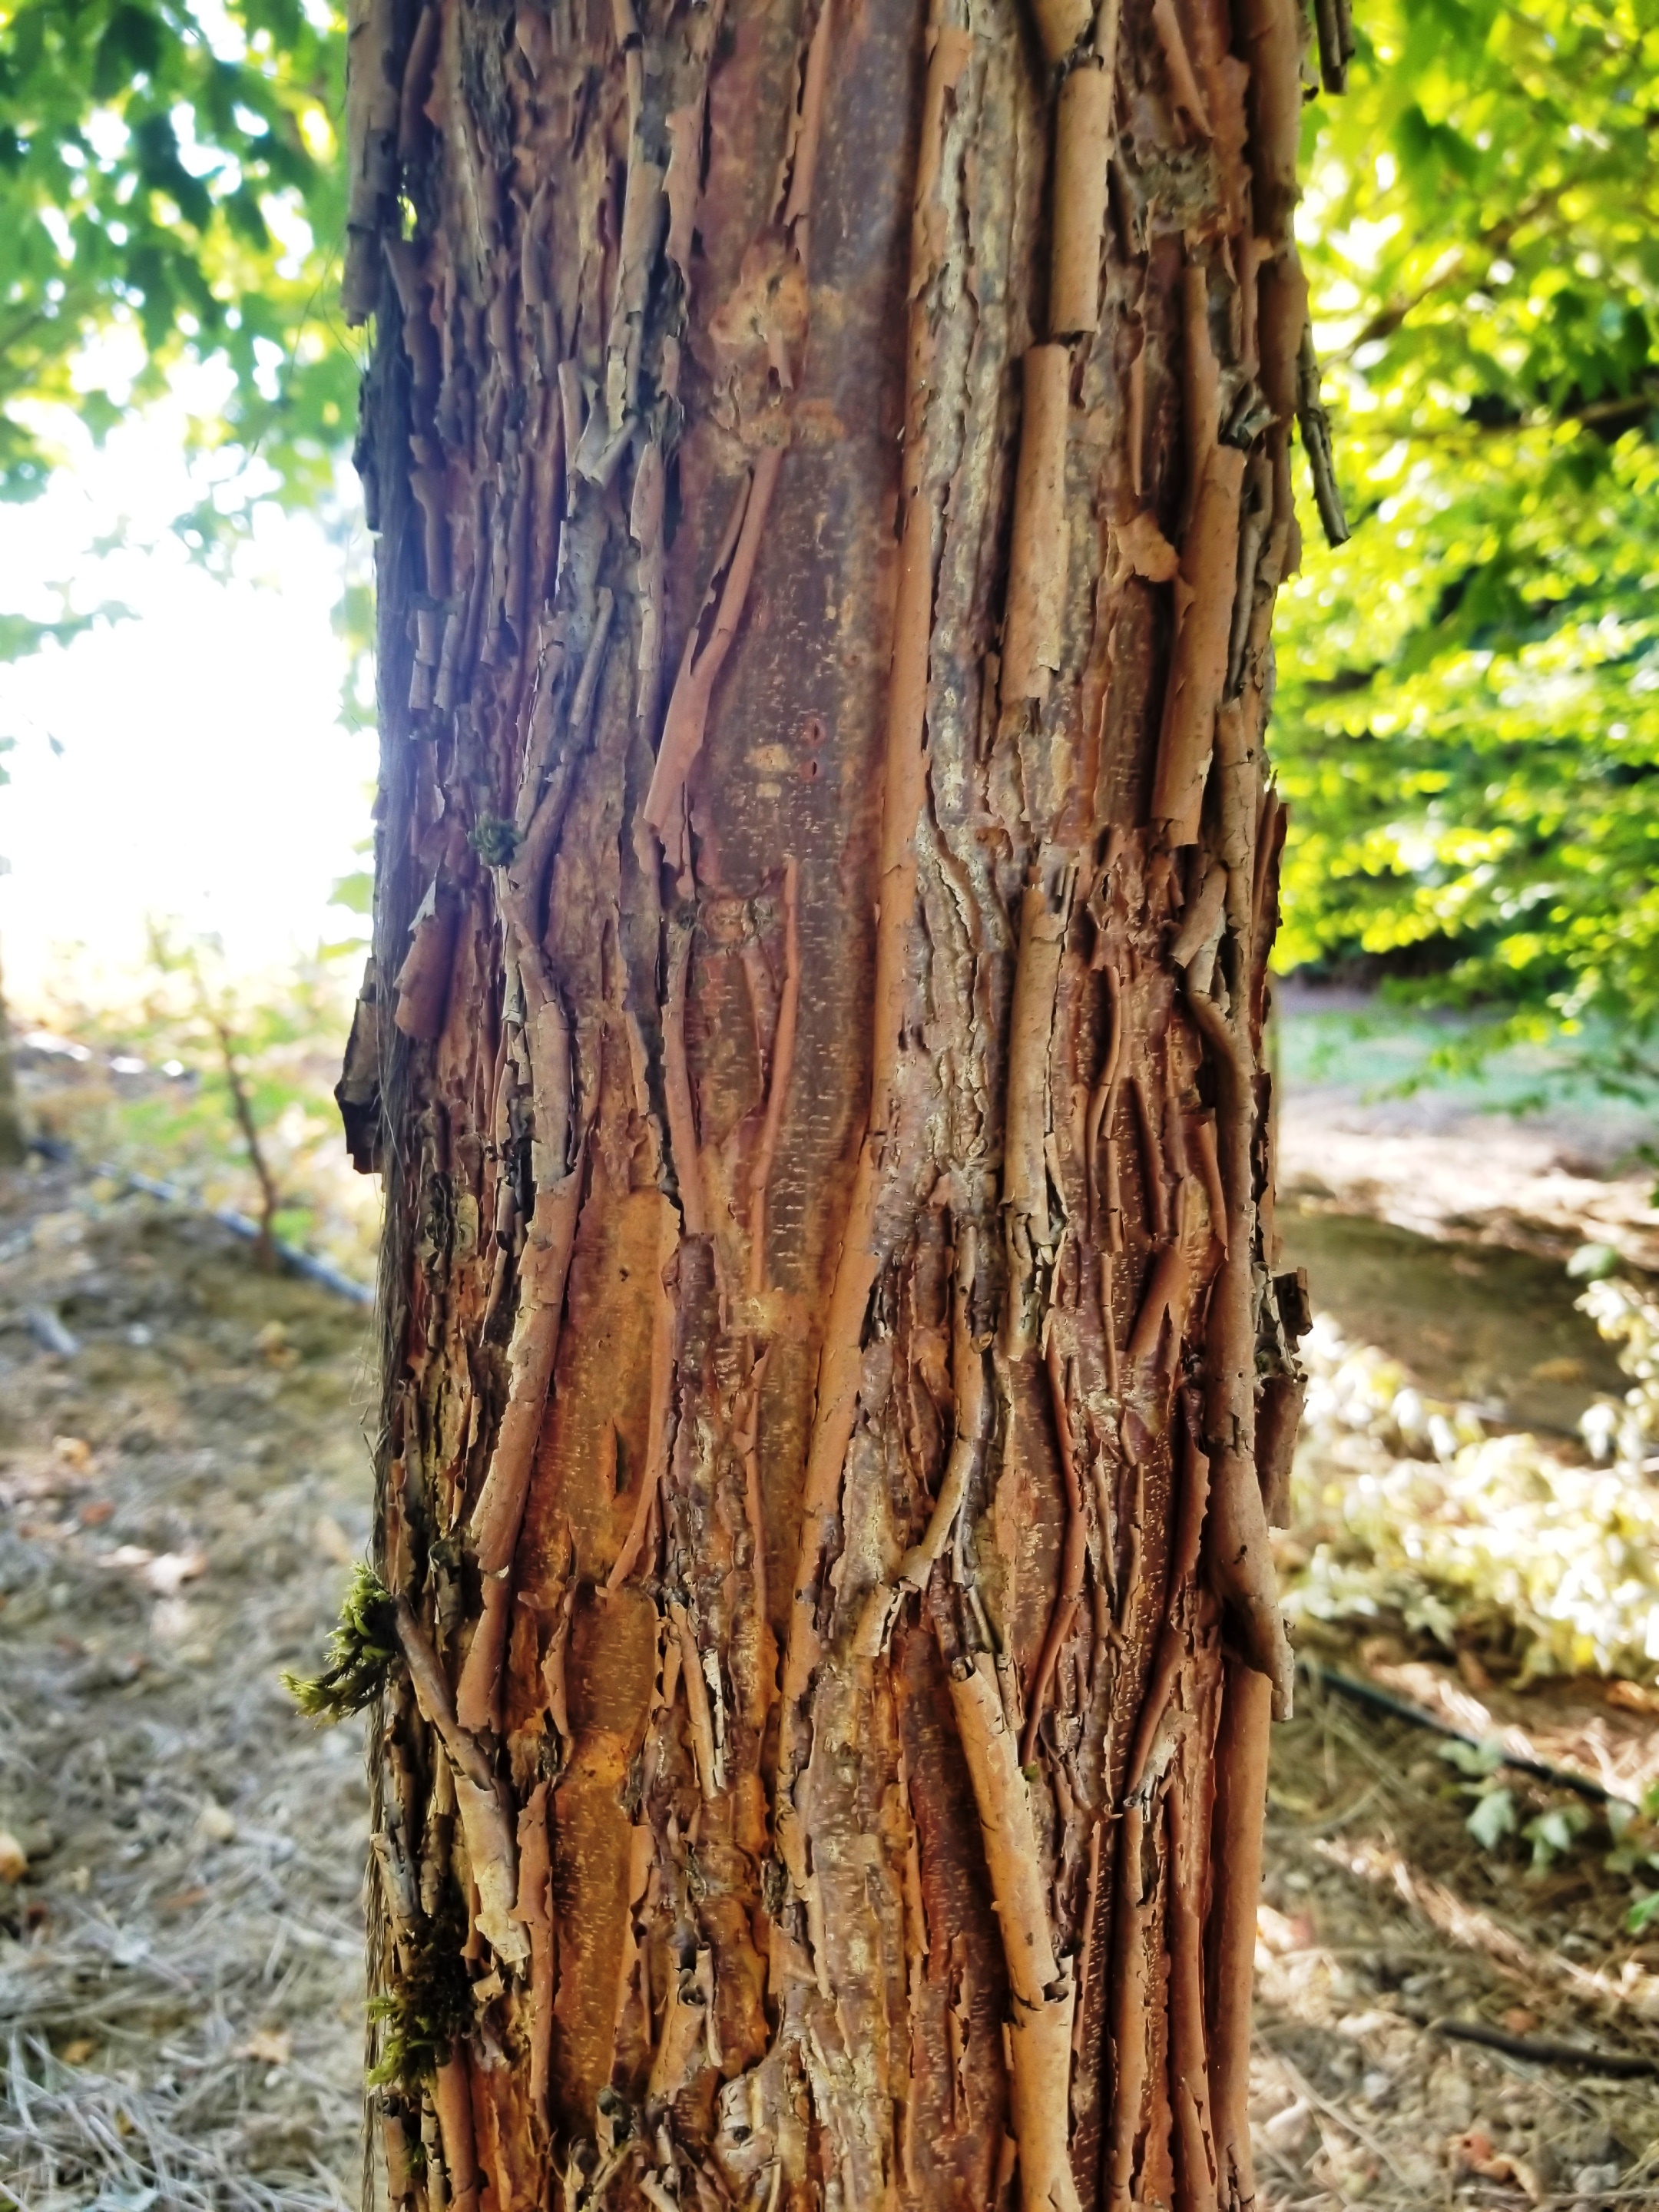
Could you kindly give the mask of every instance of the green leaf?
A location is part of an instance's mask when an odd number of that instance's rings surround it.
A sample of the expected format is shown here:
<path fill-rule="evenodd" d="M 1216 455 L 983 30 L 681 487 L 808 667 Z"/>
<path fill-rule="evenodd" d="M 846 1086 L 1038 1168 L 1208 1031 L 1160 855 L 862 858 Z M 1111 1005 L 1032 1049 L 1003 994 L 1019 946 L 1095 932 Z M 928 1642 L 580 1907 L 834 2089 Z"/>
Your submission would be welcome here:
<path fill-rule="evenodd" d="M 1473 1746 L 1456 1739 L 1447 1739 L 1437 1746 L 1438 1755 L 1466 1776 L 1482 1778 L 1490 1776 L 1503 1764 L 1504 1753 L 1502 1744 L 1493 1738 Z"/>
<path fill-rule="evenodd" d="M 1552 1807 L 1528 1821 L 1520 1832 L 1533 1846 L 1532 1871 L 1544 1873 L 1557 1857 L 1569 1851 L 1589 1824 L 1589 1815 L 1581 1805 Z"/>
<path fill-rule="evenodd" d="M 1488 1790 L 1479 1798 L 1465 1825 L 1484 1850 L 1493 1850 L 1503 1838 L 1513 1832 L 1516 1826 L 1516 1811 L 1512 1793 L 1507 1789 L 1501 1787 Z"/>
<path fill-rule="evenodd" d="M 331 890 L 329 902 L 357 915 L 368 915 L 373 911 L 374 877 L 372 872 L 358 871 L 336 879 Z"/>

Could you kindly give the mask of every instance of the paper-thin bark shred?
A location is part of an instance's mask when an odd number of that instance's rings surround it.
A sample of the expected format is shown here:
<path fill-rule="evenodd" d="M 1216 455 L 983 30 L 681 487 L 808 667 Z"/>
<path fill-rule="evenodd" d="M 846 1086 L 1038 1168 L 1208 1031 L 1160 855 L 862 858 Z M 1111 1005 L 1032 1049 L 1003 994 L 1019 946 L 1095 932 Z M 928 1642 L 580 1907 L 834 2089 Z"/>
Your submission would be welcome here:
<path fill-rule="evenodd" d="M 435 2070 L 433 2085 L 433 2101 L 438 2122 L 448 2189 L 450 2212 L 478 2212 L 479 2202 L 468 2063 L 463 2047 L 457 2045 Z"/>
<path fill-rule="evenodd" d="M 810 218 L 822 132 L 836 0 L 820 0 L 819 12 L 802 66 L 800 99 L 793 122 L 793 142 L 790 149 L 788 189 L 782 216 L 785 227 L 793 232 L 797 252 L 804 263 L 810 249 L 806 227 Z"/>
<path fill-rule="evenodd" d="M 1048 1922 L 1042 1856 L 1015 1737 L 1007 1723 L 990 1656 L 981 1652 L 958 1662 L 951 1671 L 951 1693 L 959 1735 L 978 1810 L 992 1888 L 1002 1933 L 1011 1990 L 1028 2008 L 1041 2006 L 1060 1973 Z"/>
<path fill-rule="evenodd" d="M 693 938 L 691 927 L 680 924 L 671 930 L 667 999 L 664 1014 L 664 1087 L 670 1146 L 686 1236 L 702 1238 L 709 1234 L 709 1216 L 704 1183 L 695 1103 L 685 1040 L 685 1015 Z"/>
<path fill-rule="evenodd" d="M 878 1167 L 873 1149 L 867 1138 L 860 1153 L 844 1236 L 826 1317 L 801 1506 L 801 1542 L 781 1682 L 786 1727 L 802 1700 L 820 1655 L 821 1639 L 816 1625 L 819 1565 L 834 1537 L 843 1463 L 855 1423 L 865 1316 L 881 1263 L 872 1244 Z M 780 1791 L 779 1821 L 788 1815 Z"/>
<path fill-rule="evenodd" d="M 1318 48 L 1321 80 L 1324 91 L 1337 95 L 1346 90 L 1347 66 L 1355 49 L 1348 0 L 1314 0 L 1313 10 Z"/>
<path fill-rule="evenodd" d="M 1248 927 L 1250 888 L 1249 874 L 1260 800 L 1260 756 L 1243 700 L 1227 700 L 1217 715 L 1215 764 L 1218 781 L 1218 857 L 1242 891 L 1243 916 L 1237 912 L 1234 883 L 1226 886 L 1230 920 L 1237 929 L 1242 921 Z"/>
<path fill-rule="evenodd" d="M 629 534 L 641 550 L 640 595 L 641 599 L 635 712 L 643 728 L 654 727 L 660 686 L 665 607 L 665 552 L 664 542 L 666 477 L 659 445 L 653 440 L 647 442 L 640 455 L 629 507 Z"/>
<path fill-rule="evenodd" d="M 1224 1194 L 1221 1182 L 1214 1116 L 1207 1112 L 1195 1118 L 1192 1125 L 1193 1146 L 1197 1154 L 1199 1176 L 1205 1193 L 1212 1237 L 1224 1255 L 1230 1240 Z"/>
<path fill-rule="evenodd" d="M 1190 1261 L 1183 1240 L 1177 1233 L 1161 1247 L 1153 1262 L 1126 1348 L 1126 1356 L 1133 1368 L 1158 1362 L 1160 1349 L 1168 1342 L 1170 1362 L 1177 1356 L 1191 1305 L 1193 1287 Z"/>
<path fill-rule="evenodd" d="M 1290 1480 L 1292 1460 L 1306 1387 L 1304 1379 L 1289 1376 L 1272 1376 L 1264 1382 L 1257 1410 L 1256 1435 L 1256 1463 L 1264 1507 L 1270 1527 L 1288 1527 L 1291 1515 Z"/>
<path fill-rule="evenodd" d="M 429 393 L 436 390 L 440 380 L 438 337 L 432 322 L 428 299 L 415 246 L 399 237 L 387 234 L 380 241 L 391 271 L 403 317 L 403 337 L 417 392 Z"/>
<path fill-rule="evenodd" d="M 1054 1994 L 1036 2008 L 1014 2002 L 1010 2025 L 1011 2116 L 1018 2150 L 1021 2203 L 1024 2212 L 1083 2212 L 1069 2154 L 1070 2114 L 1069 2086 L 1076 1991 L 1067 1965 Z"/>
<path fill-rule="evenodd" d="M 396 1600 L 394 1619 L 399 1648 L 409 1672 L 411 1686 L 421 1716 L 436 1732 L 457 1765 L 477 1783 L 488 1782 L 489 1767 L 478 1747 L 459 1729 L 451 1689 L 431 1644 L 405 1596 Z"/>
<path fill-rule="evenodd" d="M 1112 2094 L 1110 2121 L 1103 2148 L 1103 2183 L 1108 2212 L 1134 2212 L 1136 2163 L 1146 2096 L 1152 2030 L 1147 1931 L 1149 1905 L 1142 1894 L 1145 1833 L 1148 1817 L 1143 1802 L 1134 1799 L 1125 1804 L 1117 1827 L 1112 1953 L 1107 1981 L 1111 2001 Z"/>
<path fill-rule="evenodd" d="M 851 1644 L 855 1656 L 874 1659 L 884 1650 L 898 1601 L 906 1590 L 921 1592 L 949 1546 L 971 1480 L 984 1449 L 988 1415 L 983 1355 L 971 1327 L 971 1304 L 977 1267 L 977 1231 L 971 1223 L 959 1228 L 952 1296 L 951 1389 L 955 1404 L 955 1430 L 945 1474 L 922 1536 L 905 1554 L 891 1583 L 878 1586 L 867 1598 Z"/>
<path fill-rule="evenodd" d="M 1129 1074 L 1128 1084 L 1141 1162 L 1144 1196 L 1154 1241 L 1161 1243 L 1170 1233 L 1163 1152 L 1158 1140 L 1146 1082 L 1138 1071 Z"/>
<path fill-rule="evenodd" d="M 1066 1398 L 1064 1364 L 1056 1336 L 1051 1328 L 1044 1358 L 1052 1416 L 1061 1468 L 1066 1512 L 1058 1580 L 1049 1620 L 1031 1682 L 1021 1742 L 1021 1764 L 1030 1765 L 1060 1656 L 1073 1628 L 1083 1595 L 1087 1552 L 1087 1527 L 1075 1446 Z"/>
<path fill-rule="evenodd" d="M 1206 944 L 1211 942 L 1220 924 L 1226 892 L 1226 868 L 1213 860 L 1206 867 L 1195 895 L 1190 899 L 1169 955 L 1174 965 L 1186 969 Z"/>
<path fill-rule="evenodd" d="M 1024 400 L 1017 472 L 1001 671 L 1001 695 L 1006 710 L 1025 701 L 1047 699 L 1053 675 L 1060 665 L 1070 527 L 1065 501 L 1066 459 L 1070 404 L 1071 353 L 1067 345 L 1049 343 L 1031 347 L 1024 359 Z"/>
<path fill-rule="evenodd" d="M 1153 0 L 1152 17 L 1163 52 L 1169 83 L 1176 109 L 1185 113 L 1205 137 L 1212 136 L 1212 123 L 1195 74 L 1174 0 Z"/>
<path fill-rule="evenodd" d="M 1205 1866 L 1202 1854 L 1210 1838 L 1188 1829 L 1192 1818 L 1184 1790 L 1175 1785 L 1164 1796 L 1168 1850 L 1169 2060 L 1176 2158 L 1178 2212 L 1218 2212 L 1217 2159 L 1211 2112 L 1205 2029 L 1202 1946 Z M 1202 1810 L 1203 1791 L 1194 1791 Z"/>
<path fill-rule="evenodd" d="M 1183 1420 L 1179 1455 L 1176 1530 L 1168 1571 L 1164 1617 L 1127 1770 L 1126 1797 L 1139 1796 L 1176 1677 L 1188 1652 L 1192 1630 L 1191 1608 L 1195 1594 L 1204 1523 L 1208 1501 L 1210 1466 L 1187 1421 Z"/>
<path fill-rule="evenodd" d="M 513 1913 L 516 1893 L 514 1841 L 504 1807 L 502 1792 L 474 1737 L 459 1724 L 447 1678 L 406 1598 L 398 1598 L 394 1616 L 398 1637 L 421 1715 L 437 1733 L 453 1765 L 451 1778 L 478 1899 L 477 1925 L 500 1958 L 515 1966 L 529 1956 L 528 1939 Z"/>
<path fill-rule="evenodd" d="M 407 955 L 393 981 L 398 996 L 392 1018 L 398 1029 L 413 1040 L 430 1042 L 441 1034 L 448 1002 L 458 916 L 452 901 L 441 899 L 416 924 Z"/>
<path fill-rule="evenodd" d="M 1216 1753 L 1217 1790 L 1210 1859 L 1216 1891 L 1211 1910 L 1207 1984 L 1210 2100 L 1220 2169 L 1222 2203 L 1227 2212 L 1246 2212 L 1255 2198 L 1249 2108 L 1251 2009 L 1268 1763 L 1272 1692 L 1269 1683 L 1242 1661 L 1230 1656 L 1225 1662 L 1221 1714 Z"/>
<path fill-rule="evenodd" d="M 1085 64 L 1072 70 L 1062 83 L 1056 110 L 1054 173 L 1054 234 L 1049 285 L 1048 329 L 1059 339 L 1079 336 L 1098 327 L 1102 250 L 1106 216 L 1108 177 L 1113 140 L 1114 82 L 1107 69 Z"/>
<path fill-rule="evenodd" d="M 547 2122 L 556 1978 L 556 1931 L 551 1908 L 551 1863 L 547 1826 L 549 1784 L 544 1778 L 530 1794 L 518 1816 L 519 1889 L 514 1914 L 528 1929 L 531 1949 L 530 1988 L 530 2099 L 532 2111 L 544 2126 Z"/>
<path fill-rule="evenodd" d="M 425 105 L 430 91 L 441 27 L 441 9 L 434 0 L 426 0 L 410 40 L 401 77 L 398 107 L 398 151 L 399 161 L 409 162 L 419 158 L 425 139 Z"/>
<path fill-rule="evenodd" d="M 1215 446 L 1206 465 L 1181 557 L 1181 572 L 1175 586 L 1177 623 L 1152 808 L 1171 848 L 1191 844 L 1198 840 L 1200 811 L 1214 742 L 1216 714 L 1224 690 L 1237 577 L 1239 514 L 1246 456 L 1236 448 Z"/>
<path fill-rule="evenodd" d="M 1115 534 L 1119 560 L 1131 573 L 1155 583 L 1170 583 L 1180 572 L 1180 555 L 1164 535 L 1150 509 L 1141 509 Z"/>
<path fill-rule="evenodd" d="M 1102 1233 L 1101 1200 L 1103 1196 L 1097 1168 L 1103 1137 L 1109 1133 L 1116 1107 L 1123 1055 L 1124 1024 L 1121 981 L 1116 964 L 1109 957 L 1103 963 L 1109 1026 L 1109 1041 L 1101 1074 L 1091 1095 L 1085 1126 L 1085 1157 L 1091 1201 L 1090 1233 L 1097 1242 Z M 1115 1202 L 1106 1204 L 1104 1228 L 1109 1249 L 1115 1252 L 1121 1248 L 1121 1213 Z"/>
<path fill-rule="evenodd" d="M 557 1352 L 565 1285 L 581 1202 L 583 1166 L 580 1152 L 577 1164 L 552 1188 L 538 1191 L 521 1266 L 521 1298 L 508 1357 L 511 1378 L 508 1400 L 469 1530 L 479 1567 L 488 1576 L 507 1569 L 517 1541 L 536 1447 Z"/>
<path fill-rule="evenodd" d="M 702 150 L 707 98 L 670 112 L 664 126 L 670 150 L 664 186 L 670 207 L 665 252 L 678 271 L 689 295 L 696 211 L 702 188 Z"/>
<path fill-rule="evenodd" d="M 1047 1152 L 1048 1054 L 1065 932 L 1065 914 L 1054 911 L 1040 885 L 1028 885 L 1022 896 L 1021 930 L 1010 1020 L 1003 1184 L 1004 1205 L 1031 1223 L 1034 1237 L 1042 1244 L 1049 1243 Z"/>
<path fill-rule="evenodd" d="M 694 628 L 688 639 L 665 718 L 654 770 L 642 811 L 644 820 L 655 830 L 670 866 L 683 869 L 686 860 L 683 799 L 685 780 L 702 747 L 714 684 L 737 631 L 751 583 L 765 521 L 784 456 L 782 446 L 769 446 L 755 456 L 743 497 L 741 522 L 723 579 L 717 574 L 708 596 L 720 586 L 713 626 L 699 646 L 701 624 Z"/>
<path fill-rule="evenodd" d="M 456 1692 L 457 1718 L 461 1727 L 476 1735 L 500 1725 L 499 1686 L 513 1607 L 510 1576 L 505 1572 L 483 1577 L 481 1611 L 469 1646 Z"/>
<path fill-rule="evenodd" d="M 776 1690 L 777 1659 L 775 1639 L 770 1623 L 765 1521 L 760 1472 L 759 1426 L 761 1400 L 771 1352 L 769 1344 L 757 1358 L 746 1384 L 738 1437 L 744 1468 L 744 1509 L 751 1548 L 750 1575 L 753 1609 L 761 1650 L 754 1719 L 757 1734 L 763 1731 Z"/>
<path fill-rule="evenodd" d="M 424 562 L 428 599 L 437 602 L 449 596 L 452 583 L 449 537 L 450 518 L 448 487 L 442 475 L 434 470 L 417 467 L 410 471 L 410 487 L 422 513 Z"/>
<path fill-rule="evenodd" d="M 1094 14 L 1088 0 L 1031 0 L 1031 11 L 1046 59 L 1052 66 L 1063 62 L 1093 26 Z"/>
<path fill-rule="evenodd" d="M 1255 1462 L 1255 1334 L 1252 1313 L 1252 1166 L 1253 1089 L 1241 1047 L 1219 1008 L 1202 993 L 1188 993 L 1186 1001 L 1210 1049 L 1217 1079 L 1219 1163 L 1228 1219 L 1227 1252 L 1210 1294 L 1205 1435 L 1212 1470 L 1209 1539 L 1206 1548 L 1215 1585 L 1231 1607 L 1240 1643 L 1251 1664 L 1273 1684 L 1274 1717 L 1290 1717 L 1295 1669 L 1280 1612 L 1266 1516 Z"/>
<path fill-rule="evenodd" d="M 1296 169 L 1304 108 L 1300 77 L 1300 46 L 1303 14 L 1297 0 L 1243 0 L 1239 11 L 1243 46 L 1249 61 L 1250 155 L 1252 165 L 1252 210 L 1261 236 L 1275 242 L 1288 237 L 1299 191 Z"/>
<path fill-rule="evenodd" d="M 1069 2083 L 1075 1983 L 1053 1948 L 1039 1848 L 1025 1780 L 989 1656 L 982 1652 L 951 1668 L 951 1693 L 959 1737 L 975 1795 L 1013 2002 L 1010 2024 L 1011 2108 L 1019 2157 L 1023 2212 L 1081 2212 L 1069 2160 Z"/>
<path fill-rule="evenodd" d="M 667 1609 L 679 1643 L 682 1679 L 685 1691 L 690 1726 L 702 1793 L 705 1802 L 712 1803 L 718 1800 L 723 1785 L 722 1765 L 719 1754 L 708 1692 L 696 1632 L 685 1607 L 677 1600 L 670 1600 Z"/>

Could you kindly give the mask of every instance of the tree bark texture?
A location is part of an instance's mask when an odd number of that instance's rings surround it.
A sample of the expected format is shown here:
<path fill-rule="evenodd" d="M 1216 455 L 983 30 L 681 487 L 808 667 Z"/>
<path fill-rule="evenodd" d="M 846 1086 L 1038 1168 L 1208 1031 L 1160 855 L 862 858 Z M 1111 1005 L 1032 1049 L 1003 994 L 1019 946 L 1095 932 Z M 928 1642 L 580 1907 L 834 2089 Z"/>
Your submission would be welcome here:
<path fill-rule="evenodd" d="M 401 1650 L 377 1726 L 374 1948 L 383 2154 L 398 2205 L 519 2208 L 1221 2208 L 1251 2203 L 1245 2063 L 1268 1717 L 1291 1692 L 1267 1536 L 1297 1392 L 1273 1249 L 1261 1034 L 1282 817 L 1264 768 L 1273 597 L 1297 548 L 1287 456 L 1306 298 L 1291 240 L 1303 26 L 1293 1 L 884 0 L 365 0 L 352 27 L 350 313 L 379 316 L 359 452 L 379 547 L 384 753 L 376 955 L 342 1093 L 356 1156 L 386 1176 L 380 1536 Z"/>

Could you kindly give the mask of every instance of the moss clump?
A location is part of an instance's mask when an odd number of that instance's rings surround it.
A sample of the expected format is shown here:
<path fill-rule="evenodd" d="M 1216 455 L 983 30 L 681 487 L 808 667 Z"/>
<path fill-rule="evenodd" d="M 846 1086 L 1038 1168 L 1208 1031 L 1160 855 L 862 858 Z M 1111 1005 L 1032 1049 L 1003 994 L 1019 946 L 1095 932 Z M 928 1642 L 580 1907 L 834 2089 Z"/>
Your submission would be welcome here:
<path fill-rule="evenodd" d="M 516 855 L 522 839 L 514 823 L 503 818 L 487 814 L 480 817 L 468 834 L 468 841 L 488 866 L 506 867 Z"/>
<path fill-rule="evenodd" d="M 370 1566 L 360 1563 L 355 1569 L 329 1648 L 329 1663 L 318 1677 L 307 1679 L 288 1672 L 282 1676 L 283 1685 L 303 1714 L 325 1723 L 336 1722 L 366 1707 L 382 1686 L 397 1653 L 394 1600 Z"/>
<path fill-rule="evenodd" d="M 469 1930 L 458 1891 L 447 1885 L 437 1912 L 422 1924 L 412 1942 L 403 1944 L 406 1969 L 389 1990 L 370 2001 L 370 2017 L 384 2028 L 380 2057 L 367 2077 L 372 2087 L 396 2087 L 411 2102 L 418 2100 L 420 2087 L 451 2054 L 457 2039 L 471 2029 L 475 2014 L 463 1953 Z"/>

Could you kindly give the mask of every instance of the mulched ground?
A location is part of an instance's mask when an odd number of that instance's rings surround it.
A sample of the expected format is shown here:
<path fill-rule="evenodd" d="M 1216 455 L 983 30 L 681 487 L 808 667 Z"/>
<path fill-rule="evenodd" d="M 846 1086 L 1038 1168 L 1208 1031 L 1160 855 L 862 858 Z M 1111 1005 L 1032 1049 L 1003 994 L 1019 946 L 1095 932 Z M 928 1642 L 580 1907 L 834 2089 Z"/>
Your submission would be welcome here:
<path fill-rule="evenodd" d="M 1600 1817 L 1546 1873 L 1531 1874 L 1531 1846 L 1513 1838 L 1482 1850 L 1464 1826 L 1470 1802 L 1434 1737 L 1407 1723 L 1382 1719 L 1303 1683 L 1303 1713 L 1278 1733 L 1270 1792 L 1266 1893 L 1258 1944 L 1256 2136 L 1265 2203 L 1279 2212 L 1334 2212 L 1338 2206 L 1635 2206 L 1659 2202 L 1659 2078 L 1617 2079 L 1597 2068 L 1498 2054 L 1448 2037 L 1443 2023 L 1486 2027 L 1529 2044 L 1566 2044 L 1659 2069 L 1659 1946 L 1624 1934 L 1631 1883 L 1603 1866 L 1613 1841 Z M 1506 1772 L 1522 1820 L 1573 1797 Z"/>
<path fill-rule="evenodd" d="M 148 2207 L 303 2212 L 358 2201 L 362 2001 L 358 1899 L 368 1820 L 357 1731 L 316 1732 L 295 1717 L 276 1679 L 283 1667 L 314 1668 L 369 1521 L 363 1316 L 305 1285 L 259 1274 L 222 1231 L 52 1168 L 0 1188 L 0 1817 L 28 1859 L 20 1879 L 0 1881 L 0 2198 L 39 2212 L 148 2212 Z M 1659 2085 L 1449 2040 L 1447 2021 L 1659 2063 L 1659 1948 L 1623 1933 L 1631 1884 L 1602 1865 L 1612 1839 L 1595 1825 L 1540 1879 L 1514 1838 L 1485 1852 L 1463 1826 L 1469 1802 L 1431 1736 L 1304 1686 L 1302 1716 L 1278 1735 L 1261 1947 L 1255 2075 L 1262 2212 L 1336 2212 L 1334 2208 L 1659 2204 Z M 1524 1814 L 1563 1799 L 1516 1779 Z"/>
<path fill-rule="evenodd" d="M 0 1887 L 0 2192 L 35 2212 L 143 2212 L 148 2206 L 303 2212 L 356 2202 L 362 2026 L 359 1896 L 368 1824 L 359 1730 L 319 1734 L 296 1717 L 276 1678 L 283 1667 L 314 1667 L 369 1522 L 369 1464 L 359 1427 L 363 1317 L 322 1292 L 254 1272 L 246 1251 L 214 1225 L 96 1189 L 58 1168 L 16 1179 L 0 1210 L 0 1825 L 28 1856 L 26 1875 Z M 79 1344 L 72 1356 L 45 1348 L 57 1325 Z"/>

